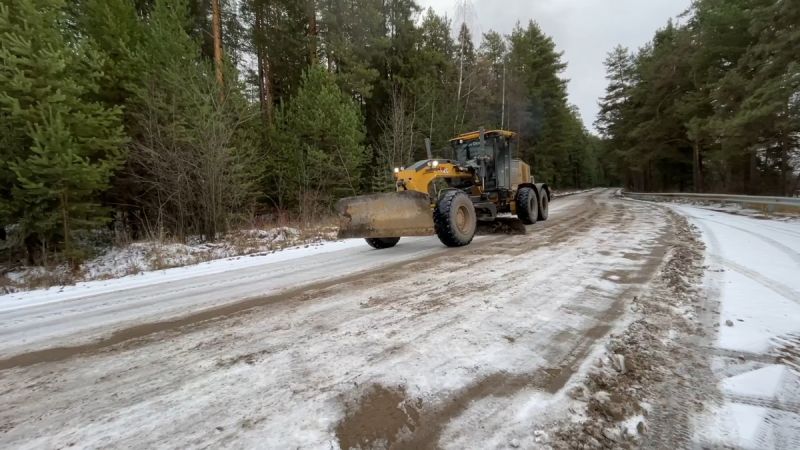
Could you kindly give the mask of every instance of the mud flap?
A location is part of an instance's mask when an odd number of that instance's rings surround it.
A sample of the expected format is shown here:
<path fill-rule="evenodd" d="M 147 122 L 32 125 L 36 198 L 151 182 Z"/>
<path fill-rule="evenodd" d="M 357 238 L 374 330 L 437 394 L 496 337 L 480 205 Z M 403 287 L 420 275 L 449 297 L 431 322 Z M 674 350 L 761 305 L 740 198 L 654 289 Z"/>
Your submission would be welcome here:
<path fill-rule="evenodd" d="M 340 225 L 338 238 L 378 238 L 434 235 L 434 227 L 430 200 L 427 194 L 414 191 L 404 191 L 402 192 L 367 195 L 341 199 L 336 205 Z"/>

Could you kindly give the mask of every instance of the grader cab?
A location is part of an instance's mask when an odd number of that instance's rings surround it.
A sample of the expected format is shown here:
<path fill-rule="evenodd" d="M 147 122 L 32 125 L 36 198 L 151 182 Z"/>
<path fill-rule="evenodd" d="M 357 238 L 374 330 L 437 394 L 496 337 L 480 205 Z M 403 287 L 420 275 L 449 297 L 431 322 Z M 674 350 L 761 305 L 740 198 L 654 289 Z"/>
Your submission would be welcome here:
<path fill-rule="evenodd" d="M 436 159 L 431 157 L 417 162 L 411 166 L 393 169 L 397 192 L 344 198 L 336 206 L 340 219 L 339 238 L 363 237 L 374 248 L 392 248 L 403 236 L 424 236 L 436 234 L 442 243 L 451 247 L 465 246 L 472 241 L 479 223 L 493 225 L 503 222 L 509 228 L 509 221 L 518 222 L 518 226 L 511 224 L 511 228 L 524 230 L 524 226 L 547 219 L 551 192 L 545 183 L 535 183 L 528 164 L 512 157 L 515 133 L 503 130 L 481 131 L 461 134 L 450 141 L 454 159 Z"/>

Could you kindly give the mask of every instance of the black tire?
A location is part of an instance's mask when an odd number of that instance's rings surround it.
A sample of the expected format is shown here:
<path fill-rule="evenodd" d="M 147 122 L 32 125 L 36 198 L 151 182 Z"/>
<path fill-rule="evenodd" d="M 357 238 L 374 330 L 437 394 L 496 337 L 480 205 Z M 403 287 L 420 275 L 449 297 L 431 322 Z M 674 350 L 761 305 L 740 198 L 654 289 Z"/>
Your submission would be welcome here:
<path fill-rule="evenodd" d="M 517 198 L 517 214 L 519 219 L 526 225 L 535 224 L 539 216 L 539 202 L 535 190 L 529 187 L 523 187 L 518 191 Z"/>
<path fill-rule="evenodd" d="M 393 237 L 391 238 L 365 238 L 366 242 L 372 247 L 376 249 L 384 249 L 394 247 L 399 241 L 401 237 Z"/>
<path fill-rule="evenodd" d="M 549 213 L 549 195 L 546 190 L 542 190 L 541 192 L 539 205 L 538 216 L 537 215 L 538 220 L 544 221 L 548 219 Z"/>
<path fill-rule="evenodd" d="M 467 195 L 460 191 L 453 190 L 445 192 L 436 205 L 434 212 L 434 225 L 436 233 L 442 243 L 450 247 L 458 247 L 468 245 L 473 239 L 477 225 L 477 217 L 473 203 Z"/>

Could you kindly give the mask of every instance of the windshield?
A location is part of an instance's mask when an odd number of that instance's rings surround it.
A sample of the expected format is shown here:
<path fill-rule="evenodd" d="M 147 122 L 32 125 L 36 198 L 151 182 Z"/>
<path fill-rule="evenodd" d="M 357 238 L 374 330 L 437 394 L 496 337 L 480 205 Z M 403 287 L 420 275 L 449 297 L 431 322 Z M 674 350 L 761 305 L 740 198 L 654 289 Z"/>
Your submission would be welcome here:
<path fill-rule="evenodd" d="M 466 142 L 462 144 L 456 144 L 455 149 L 457 160 L 461 163 L 473 160 L 479 156 L 492 156 L 492 149 L 490 145 L 481 146 L 481 143 L 478 139 L 474 141 Z"/>

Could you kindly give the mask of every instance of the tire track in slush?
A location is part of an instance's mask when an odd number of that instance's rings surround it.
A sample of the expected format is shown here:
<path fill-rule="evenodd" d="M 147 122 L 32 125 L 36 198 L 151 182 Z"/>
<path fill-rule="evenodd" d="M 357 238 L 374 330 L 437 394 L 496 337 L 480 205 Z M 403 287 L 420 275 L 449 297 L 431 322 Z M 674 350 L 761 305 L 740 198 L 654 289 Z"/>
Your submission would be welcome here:
<path fill-rule="evenodd" d="M 723 257 L 712 255 L 711 259 L 721 265 L 727 267 L 756 282 L 766 288 L 795 303 L 800 304 L 800 292 L 786 285 L 768 277 L 766 277 L 748 268 Z"/>
<path fill-rule="evenodd" d="M 703 220 L 727 227 L 745 233 L 771 245 L 786 255 L 800 266 L 800 252 L 797 251 L 774 239 L 759 234 L 744 228 L 715 220 L 706 218 L 699 218 L 695 216 L 691 216 L 699 220 Z"/>

